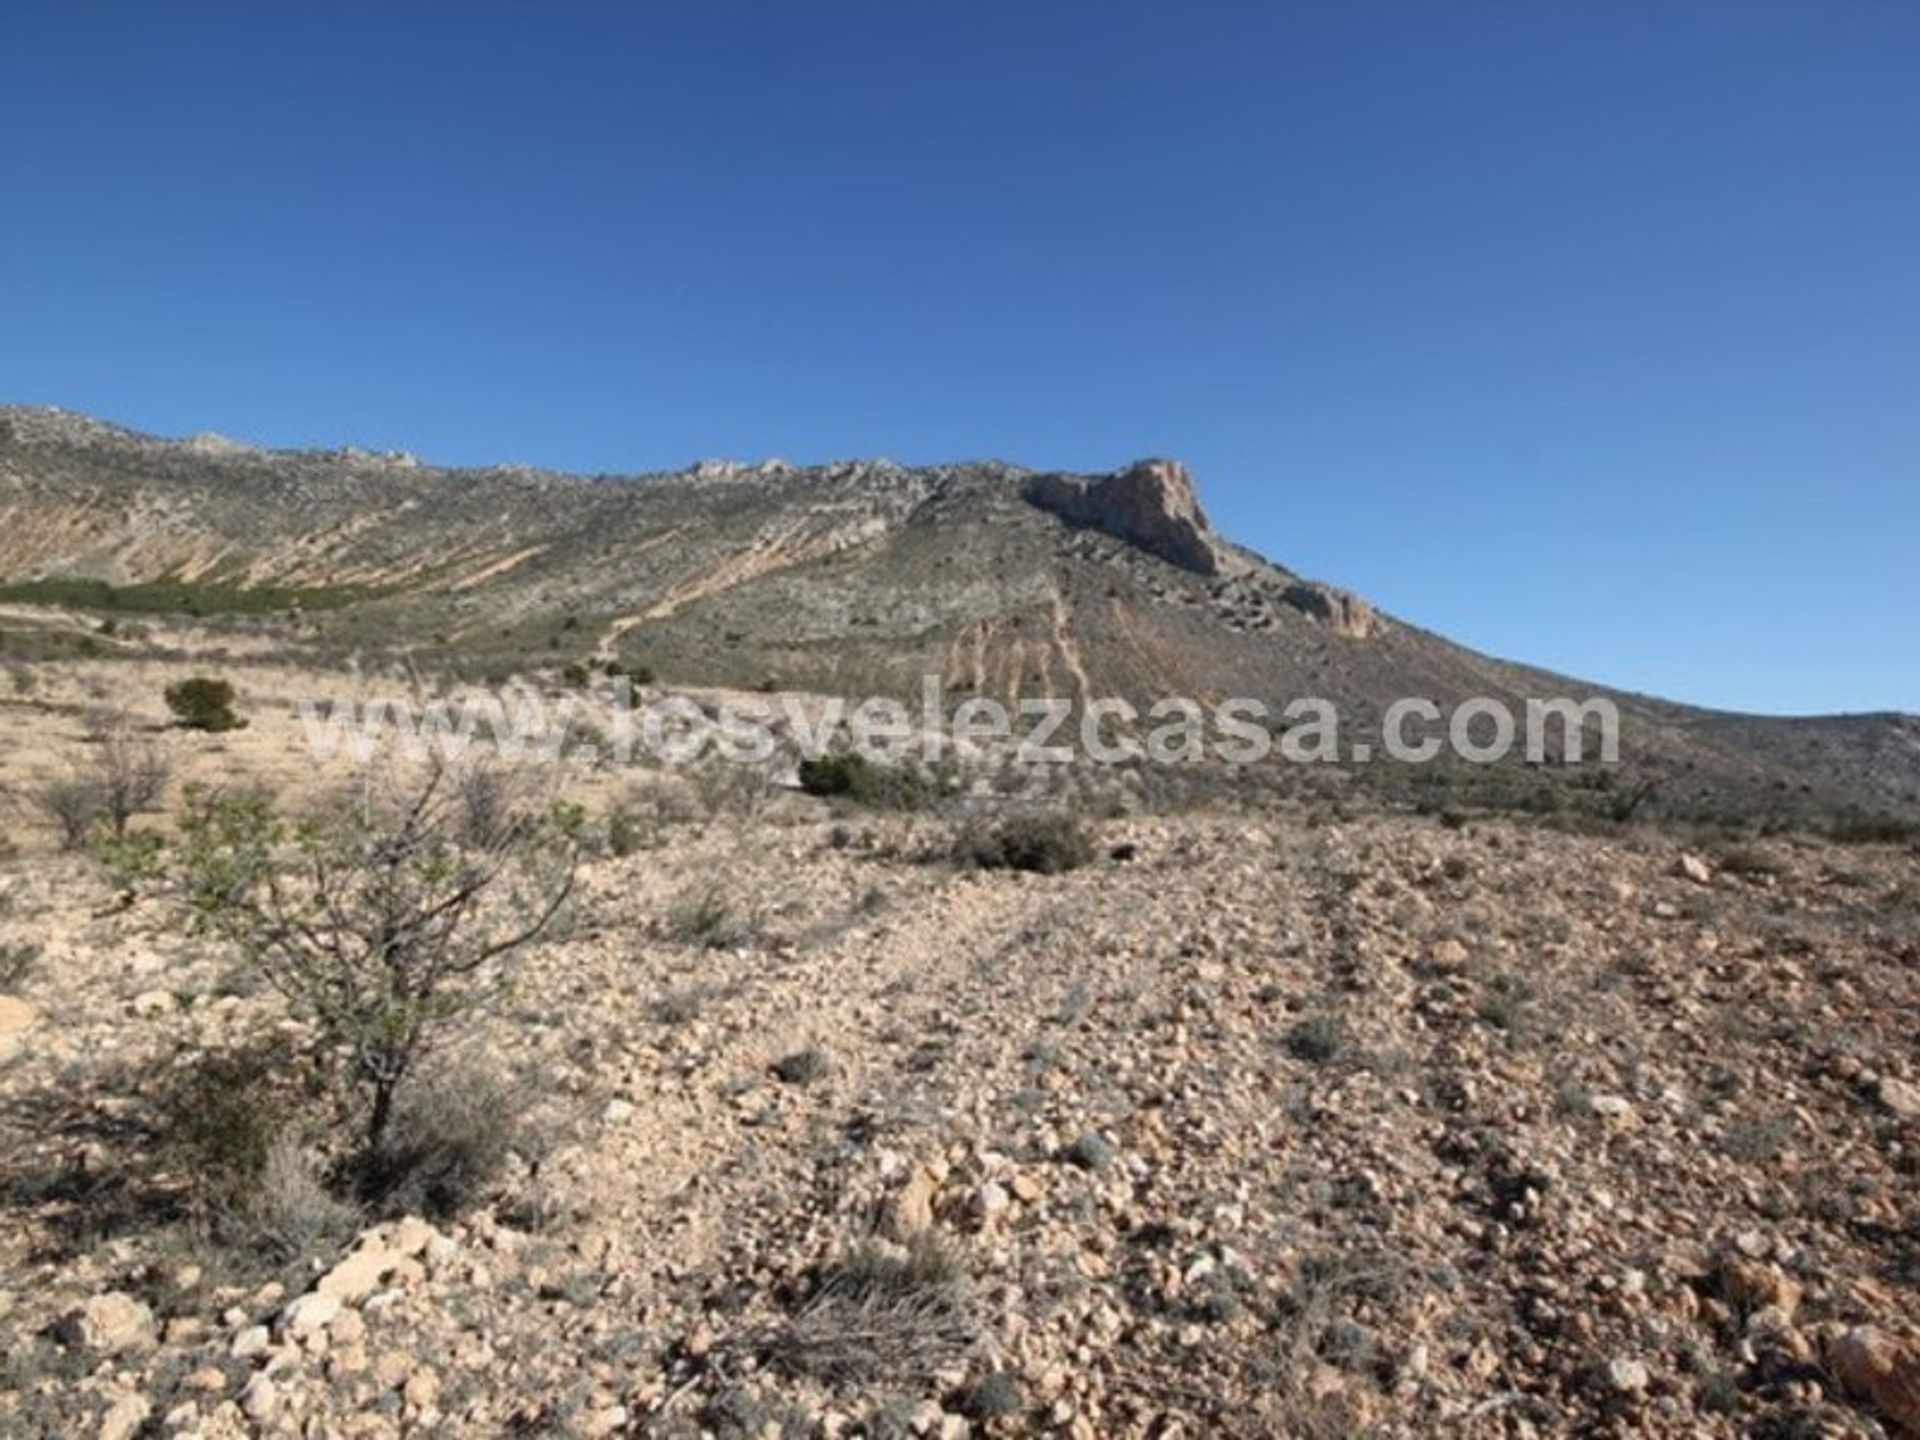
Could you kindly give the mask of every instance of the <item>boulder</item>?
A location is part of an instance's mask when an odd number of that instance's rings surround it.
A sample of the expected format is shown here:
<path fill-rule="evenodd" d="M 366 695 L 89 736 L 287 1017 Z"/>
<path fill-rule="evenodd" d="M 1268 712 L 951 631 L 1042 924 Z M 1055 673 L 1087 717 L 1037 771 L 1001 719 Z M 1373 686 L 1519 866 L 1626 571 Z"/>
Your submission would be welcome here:
<path fill-rule="evenodd" d="M 1920 1437 L 1920 1346 L 1911 1340 L 1896 1338 L 1872 1327 L 1854 1327 L 1843 1332 L 1828 1345 L 1827 1361 L 1836 1379 L 1849 1394 L 1867 1403 L 1911 1436 Z"/>
<path fill-rule="evenodd" d="M 121 1292 L 108 1292 L 91 1298 L 68 1316 L 62 1328 L 69 1342 L 89 1351 L 104 1354 L 122 1353 L 151 1347 L 155 1339 L 155 1321 L 151 1310 L 135 1297 Z"/>

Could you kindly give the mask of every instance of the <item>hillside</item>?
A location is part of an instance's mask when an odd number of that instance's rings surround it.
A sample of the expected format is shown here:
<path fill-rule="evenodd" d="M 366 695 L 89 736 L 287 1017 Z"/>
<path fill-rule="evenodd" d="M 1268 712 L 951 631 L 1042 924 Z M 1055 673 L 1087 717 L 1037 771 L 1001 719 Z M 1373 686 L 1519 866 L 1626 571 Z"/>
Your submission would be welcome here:
<path fill-rule="evenodd" d="M 1212 530 L 1183 467 L 1149 460 L 1107 477 L 1044 474 L 997 462 L 907 468 L 881 459 L 805 467 L 708 461 L 672 473 L 586 478 L 516 467 L 455 470 L 358 450 L 271 452 L 211 437 L 166 441 L 60 411 L 0 409 L 0 603 L 90 613 L 185 614 L 269 637 L 275 648 L 322 663 L 405 651 L 411 663 L 482 676 L 594 660 L 644 668 L 665 683 L 851 694 L 915 694 L 929 673 L 953 692 L 999 696 L 1257 698 L 1276 709 L 1301 696 L 1327 697 L 1358 725 L 1373 724 L 1390 701 L 1414 694 L 1448 707 L 1468 697 L 1611 696 L 1624 711 L 1622 785 L 1654 785 L 1651 803 L 1677 813 L 1817 817 L 1920 813 L 1920 719 L 1895 715 L 1792 720 L 1728 715 L 1615 692 L 1482 656 L 1233 544 Z M 1558 806 L 1532 778 L 1459 772 L 1444 784 Z M 1366 782 L 1394 790 L 1411 778 L 1374 772 Z"/>

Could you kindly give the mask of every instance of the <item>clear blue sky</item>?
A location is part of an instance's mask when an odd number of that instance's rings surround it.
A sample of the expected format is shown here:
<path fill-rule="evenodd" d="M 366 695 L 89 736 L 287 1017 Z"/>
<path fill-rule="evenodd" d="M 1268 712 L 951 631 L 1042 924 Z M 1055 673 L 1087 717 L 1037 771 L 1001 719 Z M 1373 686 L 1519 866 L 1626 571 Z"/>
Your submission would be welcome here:
<path fill-rule="evenodd" d="M 274 444 L 360 442 L 454 463 L 511 459 L 584 470 L 662 469 L 705 455 L 1008 460 L 1098 470 L 1149 452 L 1186 458 L 1219 525 L 1238 540 L 1480 648 L 1634 688 L 1768 712 L 1920 706 L 1920 6 L 1890 1 L 1684 3 L 1120 4 L 210 4 L 10 0 L 0 12 L 0 400 L 59 404 L 168 434 L 209 429 Z"/>

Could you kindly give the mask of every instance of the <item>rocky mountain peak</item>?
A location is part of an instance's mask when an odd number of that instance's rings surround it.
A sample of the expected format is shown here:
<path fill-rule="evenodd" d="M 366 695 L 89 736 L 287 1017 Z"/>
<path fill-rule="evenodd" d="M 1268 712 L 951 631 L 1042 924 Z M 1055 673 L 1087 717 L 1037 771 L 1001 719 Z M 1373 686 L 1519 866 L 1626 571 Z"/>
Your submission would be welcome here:
<path fill-rule="evenodd" d="M 1221 575 L 1232 567 L 1232 556 L 1217 539 L 1196 498 L 1192 480 L 1185 466 L 1176 460 L 1151 457 L 1104 476 L 1040 475 L 1028 481 L 1025 493 L 1029 501 L 1077 526 L 1098 530 L 1124 540 L 1183 569 L 1206 576 Z"/>

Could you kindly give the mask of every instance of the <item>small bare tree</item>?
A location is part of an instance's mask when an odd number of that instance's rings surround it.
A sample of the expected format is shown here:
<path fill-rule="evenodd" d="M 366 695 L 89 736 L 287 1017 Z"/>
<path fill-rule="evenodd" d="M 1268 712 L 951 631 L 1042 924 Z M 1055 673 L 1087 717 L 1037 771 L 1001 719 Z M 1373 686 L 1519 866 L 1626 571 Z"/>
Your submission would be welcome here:
<path fill-rule="evenodd" d="M 101 710 L 88 718 L 89 752 L 72 766 L 67 776 L 48 782 L 35 796 L 38 807 L 59 831 L 65 849 L 79 849 L 103 835 L 115 840 L 125 839 L 133 817 L 156 809 L 170 779 L 170 768 L 156 745 L 135 735 L 130 721 L 119 711 Z"/>
<path fill-rule="evenodd" d="M 128 718 L 122 712 L 108 711 L 95 716 L 89 727 L 95 750 L 90 769 L 100 789 L 102 815 L 113 838 L 123 839 L 133 817 L 156 809 L 170 779 L 170 766 L 154 743 L 137 737 Z"/>
<path fill-rule="evenodd" d="M 209 930 L 228 941 L 315 1026 L 329 1052 L 343 1055 L 368 1101 L 363 1155 L 371 1162 L 387 1133 L 396 1097 L 446 1026 L 484 996 L 499 967 L 545 931 L 573 891 L 581 818 L 571 806 L 509 816 L 479 835 L 463 824 L 457 784 L 436 766 L 421 782 L 395 790 L 369 783 L 301 822 L 288 822 L 261 793 L 189 794 L 176 861 L 183 896 Z"/>

